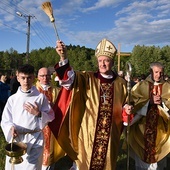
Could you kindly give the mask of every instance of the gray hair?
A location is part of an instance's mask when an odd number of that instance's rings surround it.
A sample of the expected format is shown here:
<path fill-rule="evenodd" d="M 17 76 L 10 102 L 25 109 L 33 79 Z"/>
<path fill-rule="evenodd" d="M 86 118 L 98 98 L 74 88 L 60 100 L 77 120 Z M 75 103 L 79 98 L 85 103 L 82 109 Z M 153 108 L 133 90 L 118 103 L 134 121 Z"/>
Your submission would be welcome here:
<path fill-rule="evenodd" d="M 164 69 L 164 67 L 162 63 L 158 62 L 154 62 L 150 64 L 150 69 L 153 69 L 154 66 Z"/>

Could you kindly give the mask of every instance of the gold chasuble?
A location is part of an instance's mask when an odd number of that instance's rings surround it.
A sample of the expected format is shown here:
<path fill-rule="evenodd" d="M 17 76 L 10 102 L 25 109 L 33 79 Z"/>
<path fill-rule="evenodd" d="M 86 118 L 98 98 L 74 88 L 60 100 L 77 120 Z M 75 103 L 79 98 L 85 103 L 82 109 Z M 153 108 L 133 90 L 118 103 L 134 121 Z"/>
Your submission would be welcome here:
<path fill-rule="evenodd" d="M 69 108 L 65 109 L 68 111 L 60 127 L 58 135 L 58 141 L 61 146 L 65 151 L 76 163 L 79 169 L 80 170 L 115 170 L 118 153 L 119 148 L 120 138 L 122 131 L 123 126 L 122 119 L 122 108 L 125 103 L 127 95 L 126 88 L 126 84 L 125 80 L 115 75 L 112 79 L 106 79 L 102 77 L 99 73 L 87 72 L 76 72 L 76 77 L 73 86 L 72 90 L 72 94 L 70 103 Z"/>
<path fill-rule="evenodd" d="M 170 84 L 167 82 L 162 81 L 162 82 L 156 84 L 156 86 L 149 76 L 146 80 L 139 83 L 133 87 L 131 91 L 132 95 L 132 98 L 135 104 L 134 107 L 134 111 L 135 115 L 139 111 L 141 116 L 136 115 L 134 123 L 130 127 L 129 141 L 131 146 L 136 154 L 140 157 L 140 159 L 147 163 L 154 163 L 159 161 L 165 157 L 170 151 L 170 124 L 169 115 L 166 111 L 166 109 L 170 109 Z M 162 100 L 163 104 L 161 105 L 150 104 L 146 105 L 152 97 L 152 94 L 157 94 L 161 95 Z M 146 113 L 145 114 L 142 110 L 143 106 L 145 106 Z"/>

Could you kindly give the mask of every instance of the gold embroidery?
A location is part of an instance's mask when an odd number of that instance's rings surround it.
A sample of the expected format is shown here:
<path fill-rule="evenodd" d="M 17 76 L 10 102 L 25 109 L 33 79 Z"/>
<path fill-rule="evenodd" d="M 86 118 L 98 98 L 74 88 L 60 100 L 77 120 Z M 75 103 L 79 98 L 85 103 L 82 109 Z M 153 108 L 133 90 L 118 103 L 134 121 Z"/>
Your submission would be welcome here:
<path fill-rule="evenodd" d="M 155 147 L 156 145 L 157 129 L 159 114 L 158 109 L 156 104 L 148 106 L 150 107 L 147 113 L 146 117 L 146 121 L 144 137 L 145 144 L 144 157 L 144 161 L 146 162 L 150 162 L 152 163 L 157 161 L 155 157 L 156 152 Z M 151 96 L 152 98 L 152 94 L 157 95 L 161 95 L 162 91 L 162 85 L 160 84 L 158 85 L 150 86 Z"/>
<path fill-rule="evenodd" d="M 98 116 L 96 127 L 95 137 L 94 142 L 93 150 L 91 159 L 90 170 L 101 170 L 104 168 L 107 151 L 109 141 L 111 125 L 112 121 L 112 107 L 113 95 L 112 84 L 103 83 L 102 85 L 101 83 L 101 91 L 100 96 L 101 98 L 100 102 L 100 106 Z M 104 96 L 106 97 L 103 97 Z"/>

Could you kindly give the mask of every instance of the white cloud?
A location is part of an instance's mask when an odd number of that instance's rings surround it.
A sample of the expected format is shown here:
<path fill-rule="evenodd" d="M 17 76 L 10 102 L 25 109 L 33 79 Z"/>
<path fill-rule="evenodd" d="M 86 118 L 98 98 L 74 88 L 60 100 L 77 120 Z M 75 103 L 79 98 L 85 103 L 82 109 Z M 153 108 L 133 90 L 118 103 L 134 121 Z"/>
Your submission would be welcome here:
<path fill-rule="evenodd" d="M 125 0 L 100 0 L 96 1 L 88 0 L 67 0 L 61 1 L 51 0 L 53 7 L 54 15 L 56 20 L 57 28 L 61 37 L 74 44 L 83 45 L 89 47 L 95 47 L 98 41 L 105 37 L 116 43 L 116 44 L 121 43 L 125 46 L 132 46 L 138 44 L 143 44 L 147 45 L 151 44 L 168 44 L 170 35 L 170 0 L 133 0 L 129 1 Z M 39 22 L 44 26 L 43 28 L 45 32 L 50 28 L 49 36 L 53 36 L 54 31 L 48 17 L 41 8 L 41 5 L 44 0 L 36 0 L 32 1 L 24 0 L 12 0 L 10 1 L 2 1 L 0 9 L 0 23 L 3 27 L 2 21 L 6 24 L 10 24 L 14 27 L 25 32 L 26 28 L 26 24 L 23 18 L 19 18 L 15 13 L 17 9 L 27 15 L 29 14 L 34 15 L 36 18 L 31 19 L 31 26 L 35 28 L 36 24 Z M 41 30 L 37 29 L 35 30 L 38 32 Z M 99 17 L 103 15 L 105 17 Z M 8 4 L 11 2 L 11 5 Z M 13 3 L 16 5 L 12 5 Z M 33 34 L 33 28 L 32 31 Z"/>
<path fill-rule="evenodd" d="M 91 6 L 92 7 L 85 8 L 81 11 L 86 12 L 95 10 L 107 7 L 114 6 L 114 4 L 118 3 L 119 1 L 119 3 L 123 0 L 98 0 L 98 1 Z"/>

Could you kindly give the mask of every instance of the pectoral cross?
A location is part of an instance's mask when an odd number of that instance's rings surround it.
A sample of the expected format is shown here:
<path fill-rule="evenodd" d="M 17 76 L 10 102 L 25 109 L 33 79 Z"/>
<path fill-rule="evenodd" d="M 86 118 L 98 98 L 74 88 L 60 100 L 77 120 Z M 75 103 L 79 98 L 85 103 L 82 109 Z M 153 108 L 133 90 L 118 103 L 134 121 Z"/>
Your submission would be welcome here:
<path fill-rule="evenodd" d="M 105 94 L 107 93 L 102 93 L 104 94 L 100 97 L 102 97 L 104 101 L 105 104 L 106 102 L 106 98 L 109 97 Z"/>

